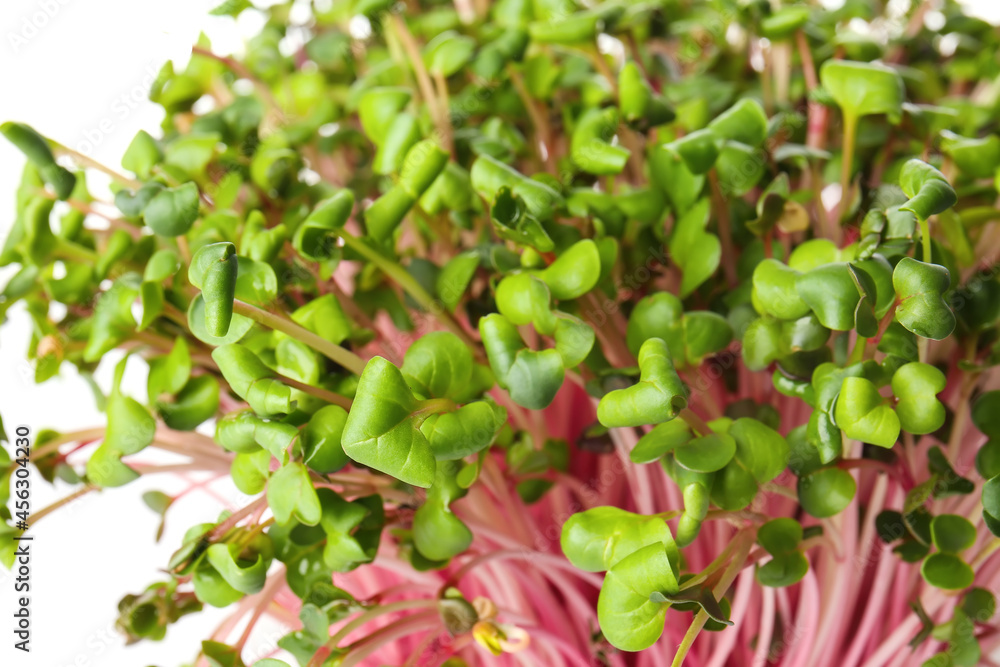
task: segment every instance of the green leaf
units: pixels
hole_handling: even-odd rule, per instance
[[[993,439],[1000,438],[1000,390],[995,390],[982,393],[972,404],[971,417],[974,425],[983,433]]]
[[[876,387],[870,380],[858,377],[844,377],[840,394],[837,400],[834,414],[837,424],[847,437],[890,449],[896,442],[900,433],[900,421],[891,406],[885,404]]]
[[[722,137],[710,129],[701,129],[690,133],[666,146],[668,150],[677,154],[682,158],[687,168],[692,174],[699,175],[704,174],[709,171],[716,162],[723,148],[724,141]]]
[[[609,141],[613,136],[618,124],[618,116],[617,109],[610,107],[603,109],[589,108],[581,114],[571,135],[570,154],[573,163],[584,172],[597,175],[612,175],[621,173],[629,159],[630,151]]]
[[[849,331],[855,327],[855,314],[860,297],[847,263],[833,263],[818,267],[796,278],[796,287],[799,295],[814,313],[824,327],[839,331]]]
[[[425,398],[448,398],[456,400],[463,395],[472,378],[473,360],[471,351],[456,335],[449,332],[430,332],[415,341],[406,352],[401,370],[406,382],[416,393]]]
[[[707,311],[694,311],[684,314],[680,300],[669,292],[660,292],[644,298],[636,305],[630,317],[626,334],[626,342],[631,352],[637,355],[644,342],[652,338],[661,338],[670,350],[673,363],[681,367],[698,365],[707,356],[725,349],[732,340],[732,330],[727,321],[718,314]]]
[[[423,57],[424,62],[429,72],[433,74],[438,74],[448,77],[462,69],[471,59],[476,49],[476,41],[469,37],[461,35],[453,31],[445,31],[437,36],[426,45]]]
[[[456,255],[444,265],[435,282],[435,290],[438,296],[449,311],[454,311],[475,274],[479,264],[479,254],[473,250]]]
[[[718,135],[727,140],[742,143],[752,147],[760,147],[767,138],[768,130],[768,121],[764,110],[760,103],[753,99],[743,98],[713,120],[708,126],[712,130]]]
[[[895,319],[908,330],[919,336],[936,340],[940,340],[950,336],[956,325],[955,316],[943,297],[950,285],[950,276],[948,270],[943,266],[921,262],[906,256],[896,266],[893,273],[893,285],[899,302],[895,312]]]
[[[400,112],[408,105],[412,95],[408,89],[401,87],[376,87],[368,90],[360,99],[358,109],[358,116],[365,134],[374,141],[378,141],[386,135],[393,122]]]
[[[149,179],[152,169],[162,157],[162,153],[155,139],[144,130],[140,130],[133,139],[123,155],[121,162],[122,167],[134,173],[141,179]]]
[[[614,390],[603,397],[598,406],[598,420],[607,428],[661,423],[673,419],[687,404],[686,391],[674,368],[667,345],[661,338],[650,338],[643,343],[639,352],[640,380],[636,385],[624,389]]]
[[[563,360],[559,352],[553,349],[538,351],[528,349],[514,325],[502,315],[492,314],[480,319],[479,328],[488,359],[498,384],[509,392],[512,400],[520,406],[532,409],[542,409],[551,403],[564,380],[564,369]]]
[[[776,431],[756,419],[745,417],[741,417],[733,422],[727,433],[735,440],[737,446],[736,457],[759,484],[763,484],[771,481],[783,472],[788,462],[790,451],[787,441]]]
[[[491,221],[493,228],[501,239],[512,241],[521,245],[531,247],[540,252],[549,252],[555,249],[554,243],[537,217],[529,212],[527,203],[520,195],[516,195],[507,185],[503,185],[497,191],[490,210]]]
[[[856,490],[856,482],[849,472],[835,467],[821,469],[800,477],[798,481],[798,491],[799,499],[803,509],[811,515],[818,518],[823,518],[836,515],[846,508],[854,497]]]
[[[973,178],[988,178],[994,176],[997,168],[1000,164],[1000,138],[993,134],[980,138],[968,138],[960,136],[948,130],[942,130],[941,135],[941,150],[948,155],[958,168],[966,175]]]
[[[347,465],[349,459],[342,446],[342,436],[349,413],[343,408],[334,404],[322,408],[312,415],[308,423],[300,432],[300,439],[303,455],[303,462],[311,469],[321,474],[327,474],[335,472]]]
[[[658,425],[642,436],[630,453],[630,457],[633,462],[640,464],[654,462],[666,453],[671,452],[688,442],[694,437],[687,423],[682,420],[672,420]]]
[[[457,460],[478,452],[487,447],[493,442],[497,432],[507,419],[506,410],[494,404],[490,399],[470,403],[453,412],[431,415],[421,423],[421,431],[426,437],[437,460]]]
[[[941,213],[955,205],[957,198],[955,191],[940,171],[919,159],[911,159],[904,164],[900,172],[899,181],[901,187],[909,199],[900,209],[913,212],[920,220],[925,220],[933,215]]]
[[[146,448],[153,441],[156,429],[156,422],[146,409],[135,400],[123,395],[117,389],[109,396],[107,407],[107,429],[102,443],[87,462],[87,477],[90,482],[102,487],[111,487],[120,486],[137,478],[138,474],[120,462],[122,456],[134,454]]]
[[[108,290],[99,296],[94,311],[90,334],[83,355],[85,361],[92,362],[98,361],[101,357],[124,341],[134,330],[136,325],[131,308],[139,292],[140,284],[139,278],[136,274],[128,273],[117,279]]]
[[[473,533],[451,512],[449,504],[466,493],[456,484],[454,478],[459,464],[455,462],[439,462],[435,482],[428,494],[426,501],[415,513],[413,519],[413,531],[414,545],[421,555],[432,561],[447,561],[468,549],[473,540]]]
[[[190,377],[192,366],[188,343],[186,338],[179,336],[169,354],[151,359],[149,363],[149,372],[147,382],[147,391],[150,402],[154,402],[163,394],[174,395],[180,392],[188,381]]]
[[[233,303],[235,296],[239,270],[239,264],[233,243],[225,242],[205,245],[193,256],[188,272],[188,277],[192,284],[202,290],[204,319],[204,325],[209,335],[216,337],[227,337],[233,318]]]
[[[275,378],[273,373],[254,353],[244,346],[234,343],[220,346],[212,352],[212,356],[229,385],[235,393],[246,400],[254,411],[263,416],[289,414],[295,407],[290,388]]]
[[[157,234],[169,237],[174,237],[186,234],[191,228],[199,214],[199,191],[196,184],[189,182],[174,188],[166,188],[157,193],[145,206],[142,212],[145,223]]]
[[[470,173],[472,185],[478,194],[488,201],[493,201],[500,197],[500,190],[505,187],[510,190],[511,194],[522,199],[527,212],[538,219],[550,219],[555,211],[563,206],[563,196],[550,186],[526,176],[488,155],[480,155],[473,164]]]
[[[803,531],[800,523],[790,518],[777,518],[769,521],[762,525],[758,531],[757,538],[759,543],[773,556],[785,555],[795,552],[803,538]]]
[[[572,515],[563,526],[561,536],[561,547],[565,555],[576,568],[591,572],[599,572],[609,570],[624,558],[649,545],[660,544],[665,548],[671,567],[677,571],[679,556],[667,523],[662,517],[638,515],[612,506],[599,506]]]
[[[238,453],[234,456],[230,471],[235,486],[243,493],[250,495],[256,495],[265,489],[267,479],[269,475],[269,465],[272,458],[270,452],[259,448],[257,451],[249,453]]]
[[[756,266],[752,277],[754,305],[758,312],[765,313],[779,319],[788,320],[797,319],[806,315],[811,311],[810,306],[803,300],[798,291],[797,282],[801,274],[775,259],[766,258]]]
[[[650,148],[649,160],[650,168],[650,177],[655,185],[665,193],[672,203],[675,213],[681,214],[688,210],[698,199],[700,194],[704,187],[705,176],[701,174],[695,174],[688,168],[686,163],[675,150],[666,145],[655,145]]]
[[[330,489],[320,489],[318,493],[322,507],[322,516],[320,524],[327,540],[323,550],[323,558],[326,566],[335,572],[347,572],[374,559],[375,551],[370,544],[363,545],[366,531],[362,525],[371,512],[363,502],[348,502]]]
[[[218,608],[225,608],[242,598],[244,594],[231,586],[215,568],[205,559],[200,559],[192,574],[192,581],[197,598],[202,602]]]
[[[670,239],[669,248],[673,261],[681,268],[682,276],[679,294],[683,299],[688,296],[715,274],[721,260],[721,244],[717,236],[706,231],[709,214],[709,200],[704,198],[680,216],[675,225]]]
[[[757,580],[761,585],[771,587],[785,587],[793,585],[802,580],[808,571],[809,562],[801,552],[793,551],[793,552],[774,556],[769,562],[757,568],[755,575]]]
[[[887,114],[892,122],[896,123],[900,122],[905,94],[902,79],[896,71],[884,65],[840,60],[827,60],[820,69],[820,78],[824,89],[828,91],[846,116],[859,117],[876,114]]]
[[[241,548],[234,544],[225,544],[219,543],[209,546],[206,553],[208,561],[212,566],[230,586],[244,594],[251,594],[261,591],[266,580],[268,564],[262,555],[256,553],[256,559],[252,562],[239,558]]]
[[[190,379],[182,389],[172,400],[156,401],[156,409],[169,428],[180,431],[190,431],[214,416],[219,406],[220,395],[218,383],[212,375],[203,375]]]
[[[59,199],[64,200],[70,197],[76,183],[76,177],[66,169],[57,164],[47,141],[31,127],[23,123],[11,122],[0,123],[0,133],[19,149],[37,169],[44,181],[51,186]]]
[[[365,211],[364,218],[370,235],[377,241],[383,241],[391,235],[406,214],[444,169],[449,159],[449,154],[433,140],[423,140],[411,147],[405,157],[398,181],[389,192],[379,198]]]
[[[406,483],[426,488],[433,483],[436,464],[433,452],[414,417],[420,403],[414,398],[399,369],[383,358],[375,357],[368,362],[359,381],[356,398],[349,413],[342,437],[343,451],[355,461],[390,475]]]
[[[585,239],[576,243],[561,253],[556,260],[540,273],[539,277],[549,288],[553,297],[559,300],[566,300],[579,298],[588,292],[595,286],[600,275],[601,263],[596,244],[591,239]]]
[[[727,434],[712,433],[692,439],[673,450],[674,458],[678,464],[691,471],[703,473],[710,473],[721,469],[727,465],[736,453],[736,444],[734,439]]]
[[[302,463],[292,462],[285,465],[272,475],[267,484],[267,501],[274,515],[276,522],[280,525],[288,524],[293,517],[303,524],[314,526],[320,522],[321,510],[319,499],[310,479],[308,471]]]
[[[301,256],[314,261],[319,261],[339,257],[340,250],[338,243],[340,231],[348,220],[353,210],[355,201],[351,190],[339,190],[330,197],[318,203],[306,219],[296,228],[292,241],[293,247]]]
[[[956,554],[966,550],[974,544],[977,536],[975,526],[964,517],[951,514],[942,514],[934,517],[931,522],[931,537],[934,544],[941,552],[955,553]]]
[[[664,596],[676,595],[679,590],[676,575],[664,545],[659,543],[649,545],[618,561],[606,574],[599,596],[597,610],[601,629],[606,639],[616,648],[626,651],[640,651],[653,645],[663,632],[667,604],[653,601],[650,596],[656,592]]]
[[[927,557],[922,563],[920,572],[925,581],[932,586],[946,590],[960,590],[971,586],[974,580],[974,573],[971,567],[959,557],[951,553],[934,553]]]
[[[935,396],[946,388],[946,376],[932,365],[916,362],[911,362],[900,367],[893,375],[891,384],[893,392],[898,399],[895,409],[902,428],[912,434],[927,434],[937,430],[945,423],[946,411],[944,406]]]

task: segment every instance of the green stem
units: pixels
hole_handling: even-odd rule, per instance
[[[71,241],[69,241],[58,237],[55,249],[54,254],[61,259],[92,264],[96,263],[98,258],[97,253],[85,247]]]
[[[477,345],[460,325],[441,305],[435,298],[424,289],[417,280],[398,263],[386,257],[366,244],[358,238],[345,231],[341,230],[340,235],[346,246],[372,263],[395,282],[420,305],[423,309],[437,317],[450,331],[456,335],[469,347],[476,348]]]
[[[717,228],[722,251],[722,263],[727,282],[732,288],[738,284],[737,267],[737,259],[733,242],[728,204],[722,191],[715,167],[708,171],[708,177],[713,205],[717,219]]]
[[[921,232],[921,238],[923,261],[926,263],[932,263],[932,251],[930,227],[929,219],[918,218]]]
[[[718,583],[713,589],[713,595],[718,599],[725,594],[738,574],[742,569],[753,543],[753,531],[748,531],[734,541],[739,541],[739,546],[737,552]],[[671,667],[681,667],[693,643],[708,619],[708,614],[702,609],[694,618],[674,656]]]
[[[861,362],[864,358],[867,345],[868,339],[858,334],[848,360],[848,364],[853,364]]]
[[[238,300],[234,300],[233,312],[249,318],[258,323],[285,334],[302,342],[357,375],[361,375],[365,367],[366,362],[354,353],[319,336],[288,319]]]
[[[88,484],[80,489],[34,513],[30,514],[27,522],[30,528],[47,515],[81,497],[99,488]]]
[[[60,446],[72,442],[92,441],[104,437],[106,429],[105,427],[96,427],[94,428],[64,433],[48,441],[42,446],[32,451],[29,456],[29,461],[36,461],[53,453],[57,453]]]
[[[841,202],[838,216],[842,221],[848,210],[850,203],[851,172],[855,148],[857,125],[857,119],[853,114],[845,113],[843,118],[844,122],[844,128],[841,161]],[[838,224],[837,228],[838,238],[840,228]]]
[[[702,435],[709,435],[713,432],[706,422],[689,408],[684,408],[677,415],[696,431]]]
[[[130,178],[119,173],[99,162],[81,153],[51,139],[48,139],[56,154],[66,155],[72,158],[74,162],[83,167],[89,167],[102,172],[117,182],[122,184],[132,190],[138,189],[142,184],[140,181]]]

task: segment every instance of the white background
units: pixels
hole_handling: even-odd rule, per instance
[[[218,0],[4,0],[0,13],[0,120],[27,121],[43,133],[116,169],[124,150],[139,128],[156,134],[163,112],[145,98],[149,83],[167,58],[183,65],[200,30],[207,32],[217,53],[239,51],[243,38],[259,30],[260,18],[251,11],[236,21],[206,15]],[[157,520],[140,500],[141,492],[155,487],[176,494],[186,483],[177,480],[143,479],[127,488],[91,495],[43,520],[34,531],[31,606],[33,617],[32,654],[13,650],[14,581],[0,570],[0,665],[48,667],[172,667],[192,660],[200,643],[226,614],[215,610],[182,620],[170,629],[165,643],[141,643],[126,649],[113,627],[117,602],[124,593],[137,592],[164,575],[160,572],[187,525],[214,519],[222,505],[218,499],[201,492],[190,493],[173,508],[162,543],[153,543]],[[33,369],[23,360],[30,333],[28,318],[18,307],[0,331],[0,410],[9,434],[17,424],[67,431],[104,424],[87,385],[70,370],[38,387],[32,382]],[[6,236],[14,217],[14,193],[24,159],[9,143],[0,139],[0,240]],[[68,492],[63,484],[53,489],[34,475],[33,508],[38,509]],[[145,400],[143,371],[138,364],[129,366],[125,388],[140,400]],[[249,647],[261,658],[282,630],[271,625]],[[980,0],[973,2],[985,17],[1000,21],[1000,1]],[[108,354],[98,374],[105,387],[118,356]],[[244,502],[237,491],[219,487],[220,499],[231,506]]]

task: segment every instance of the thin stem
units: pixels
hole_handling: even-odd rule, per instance
[[[81,497],[97,489],[99,487],[88,485],[34,513],[30,514],[27,522],[30,528],[47,515]]]
[[[267,501],[265,496],[261,496],[246,506],[230,515],[226,520],[216,526],[211,532],[208,537],[209,541],[213,541],[223,537],[227,532],[233,528],[244,518],[248,517],[255,511],[265,505]]]
[[[844,129],[841,160],[841,202],[838,214],[839,219],[843,220],[849,208],[851,201],[851,173],[855,148],[857,124],[857,119],[853,114],[845,113],[843,118],[844,124]]]
[[[445,108],[443,117],[442,115],[430,76],[425,67],[419,45],[409,30],[403,18],[398,14],[392,14],[390,20],[395,31],[406,53],[417,80],[418,87],[428,106],[430,114],[443,141],[450,152],[450,147],[445,141],[450,141],[451,132],[450,123],[447,117],[448,112]]]
[[[714,166],[708,173],[713,205],[717,218],[718,233],[722,249],[722,263],[728,284],[733,288],[739,283],[736,271],[737,264],[732,236],[728,204],[725,199]]]
[[[114,180],[133,190],[141,187],[142,183],[135,179],[130,178],[119,173],[97,161],[77,151],[50,139],[49,142],[57,155],[64,155],[68,156],[80,166],[93,168],[105,174]]]
[[[447,79],[442,72],[438,71],[433,74],[433,79],[438,92],[440,107],[439,112],[441,116],[439,126],[439,128],[442,133],[442,143],[444,147],[454,158],[455,154],[454,142],[450,114],[450,106]]]
[[[257,622],[280,589],[284,585],[286,580],[284,569],[283,568],[270,577],[266,584],[257,595],[259,599],[243,633],[235,645],[236,651],[241,651],[250,637],[251,633]]]
[[[532,98],[520,73],[513,64],[508,64],[507,70],[511,83],[527,112],[535,133],[535,147],[548,173],[557,176],[557,167],[554,160],[553,145],[547,120],[547,114],[543,112],[544,103]]]
[[[96,427],[94,428],[64,433],[48,441],[41,447],[31,452],[29,456],[29,461],[36,461],[58,451],[59,447],[65,444],[73,442],[81,442],[97,440],[104,437],[106,429],[105,427]]]
[[[282,383],[327,402],[342,407],[348,411],[353,403],[351,399],[323,388],[307,384],[286,376],[278,374],[278,377]]]
[[[233,312],[247,317],[263,325],[286,334],[309,346],[353,373],[359,375],[363,372],[366,362],[354,353],[319,336],[290,320],[239,300],[234,300]]]
[[[739,542],[737,553],[729,564],[720,580],[713,589],[713,595],[718,599],[725,594],[738,574],[742,570],[753,543],[753,531],[748,531],[737,537],[733,542]],[[708,619],[707,613],[702,609],[696,616],[685,634],[672,662],[670,667],[681,667],[690,648]]]
[[[341,230],[340,235],[345,245],[375,265],[394,281],[424,309],[438,318],[447,329],[456,335],[468,346],[475,350],[478,345],[466,332],[450,313],[444,309],[438,301],[422,287],[418,281],[399,264],[386,257],[366,244],[358,238],[345,231]]]
[[[696,431],[704,435],[708,435],[713,432],[706,422],[689,408],[684,408],[677,415]]]

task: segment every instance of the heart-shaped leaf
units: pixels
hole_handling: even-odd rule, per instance
[[[720,264],[721,256],[721,244],[717,236],[706,231],[709,215],[709,199],[702,199],[688,210],[676,221],[670,240],[669,248],[673,261],[681,268],[682,276],[679,294],[682,298],[687,297],[714,274]]]
[[[163,236],[173,237],[180,236],[187,233],[198,218],[199,208],[199,191],[197,185],[191,181],[175,188],[165,188],[153,196],[143,209],[142,213],[145,223],[156,233]]]
[[[314,526],[320,523],[321,516],[321,508],[319,499],[310,479],[308,471],[302,463],[292,462],[285,465],[272,475],[267,484],[267,501],[274,515],[276,522],[280,525],[288,524],[294,518],[305,525]]]
[[[654,602],[650,597],[654,592],[670,597],[679,591],[675,572],[663,543],[649,545],[634,552],[616,563],[606,574],[599,596],[597,610],[602,632],[607,640],[618,649],[626,651],[640,651],[653,645],[663,632],[666,611],[669,605],[663,602]]]
[[[904,365],[897,369],[892,378],[892,390],[898,400],[896,410],[902,429],[914,434],[924,434],[934,432],[944,424],[946,416],[945,406],[935,396],[946,388],[946,376],[935,367],[925,363],[913,362]]]
[[[899,180],[901,188],[910,199],[899,208],[915,213],[919,219],[925,220],[933,215],[941,213],[952,207],[957,201],[957,196],[951,185],[940,171],[920,159],[911,159],[904,164],[900,172]]]
[[[426,488],[432,484],[436,465],[432,450],[415,417],[421,405],[412,394],[400,370],[382,357],[374,357],[368,362],[359,381],[356,398],[349,413],[342,437],[343,451],[355,461],[390,475],[409,484]]]
[[[856,482],[849,472],[835,467],[821,469],[800,477],[798,481],[798,496],[803,509],[811,515],[818,518],[823,518],[833,516],[844,510],[853,499],[856,491]]]
[[[908,330],[921,337],[940,340],[950,335],[956,326],[956,318],[943,297],[950,285],[950,274],[945,267],[935,264],[924,263],[905,256],[896,266],[893,275],[893,284],[899,303],[895,312],[895,319]]]
[[[847,437],[890,449],[898,439],[900,431],[900,421],[891,407],[885,404],[876,387],[870,380],[858,377],[844,377],[834,413],[837,425]]]
[[[607,428],[661,423],[673,419],[687,404],[686,391],[675,370],[666,344],[661,338],[650,338],[643,343],[638,355],[640,370],[640,381],[634,386],[610,392],[603,397],[598,406],[598,420]]]
[[[597,572],[608,570],[624,558],[649,545],[662,544],[667,551],[668,558],[675,570],[678,566],[679,556],[667,523],[662,517],[635,514],[612,506],[600,506],[572,515],[563,526],[561,536],[561,545],[563,552],[574,566],[586,571]]]
[[[268,563],[261,554],[256,554],[256,559],[252,561],[245,561],[239,558],[241,548],[234,544],[227,544],[217,543],[208,547],[206,554],[208,561],[212,566],[233,589],[245,594],[251,594],[261,591],[266,580]]]
[[[830,94],[846,116],[857,118],[868,115],[879,114],[887,114],[892,122],[898,123],[902,114],[902,105],[905,98],[902,79],[896,71],[884,65],[840,60],[827,60],[820,69],[820,78],[823,86]]]

